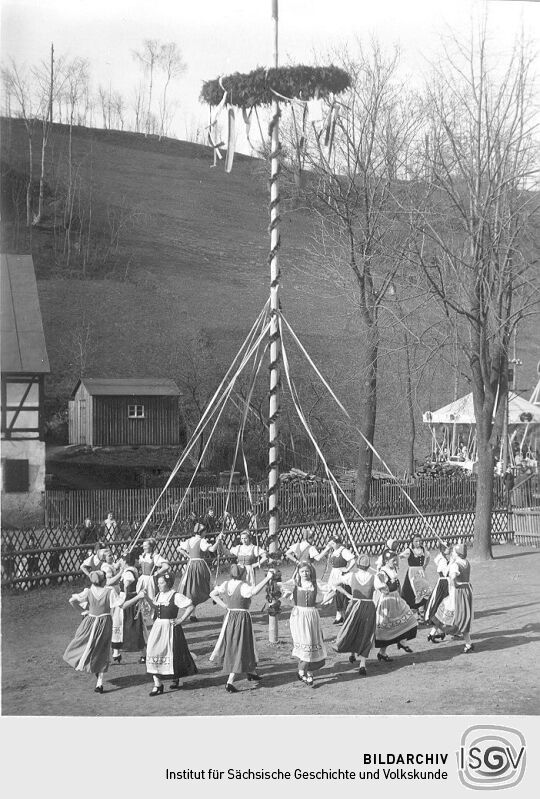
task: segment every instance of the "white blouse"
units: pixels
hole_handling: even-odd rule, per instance
[[[159,592],[153,602],[154,605],[169,605],[171,598],[171,596],[174,592],[174,604],[180,609],[187,608],[192,604],[190,599],[189,599],[184,595],[173,590],[175,589],[170,589],[169,591],[163,592]]]
[[[240,583],[241,585],[240,593],[243,598],[251,598],[254,594],[255,587],[251,586],[246,582],[235,579],[230,579],[217,586],[214,590],[217,595],[222,596],[226,594],[231,597]]]
[[[307,556],[312,559],[316,558],[319,554],[318,549],[307,541],[303,541],[292,545],[287,549],[286,554],[292,554],[298,561]]]

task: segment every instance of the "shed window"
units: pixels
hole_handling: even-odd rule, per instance
[[[21,493],[29,491],[29,461],[26,459],[7,459],[3,461],[4,485],[4,491],[7,493]]]
[[[134,405],[128,405],[128,418],[132,418],[134,419],[141,418],[145,418],[145,412],[144,405],[132,404]]]

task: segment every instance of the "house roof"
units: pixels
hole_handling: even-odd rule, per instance
[[[423,413],[423,422],[431,424],[475,424],[475,418],[472,393],[471,393],[435,411]],[[516,394],[509,392],[508,397],[508,421],[510,425],[517,425],[525,423],[520,417],[524,414],[530,414],[532,423],[536,424],[540,423],[540,407],[533,404]]]
[[[175,382],[171,379],[157,378],[84,378],[79,380],[72,393],[72,398],[76,393],[81,383],[91,396],[179,396],[180,392]]]
[[[46,347],[32,255],[0,254],[1,303],[1,368],[3,373],[50,373],[50,368]]]

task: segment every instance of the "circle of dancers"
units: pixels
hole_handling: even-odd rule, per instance
[[[293,578],[282,582],[279,568],[281,552],[274,547],[271,555],[252,540],[253,530],[241,531],[239,545],[226,549],[223,530],[210,543],[205,525],[196,522],[192,536],[180,542],[178,554],[186,562],[176,591],[176,577],[167,558],[160,554],[155,539],[145,539],[139,555],[131,548],[115,559],[110,545],[97,542],[94,552],[80,566],[91,584],[70,597],[69,603],[80,610],[83,617],[63,656],[70,667],[96,675],[95,693],[104,693],[103,678],[112,663],[120,665],[123,653],[137,653],[153,683],[149,696],[161,696],[166,680],[170,691],[182,688],[183,678],[197,674],[196,656],[191,652],[182,626],[188,621],[197,622],[196,608],[210,600],[225,611],[221,630],[209,659],[226,674],[225,691],[238,694],[237,681],[242,676],[259,684],[262,678],[257,669],[258,658],[250,607],[253,598],[271,582],[291,608],[289,621],[293,658],[298,661],[297,680],[313,688],[314,674],[324,666],[328,655],[321,627],[320,607],[335,604],[334,624],[341,626],[332,647],[335,652],[348,654],[348,661],[358,667],[358,677],[368,677],[367,664],[372,648],[377,648],[377,661],[390,664],[389,646],[412,654],[411,642],[416,638],[419,624],[429,625],[428,643],[439,644],[447,635],[464,641],[463,653],[472,653],[471,630],[473,615],[473,598],[466,544],[450,547],[442,542],[434,559],[437,575],[436,585],[430,588],[425,572],[430,556],[417,535],[400,553],[397,540],[389,538],[373,569],[368,554],[354,554],[338,537],[331,540],[320,553],[312,542],[312,531],[305,527],[302,539],[288,548],[283,557],[294,565]],[[211,573],[206,557],[217,552],[219,559],[233,560],[227,579],[211,589]],[[319,581],[315,565],[326,556],[328,565]],[[400,559],[408,565],[402,586],[398,575]],[[267,575],[257,583],[256,569],[267,563]]]

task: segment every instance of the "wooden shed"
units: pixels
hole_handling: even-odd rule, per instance
[[[105,378],[84,378],[78,381],[69,404],[69,443],[94,446],[163,446],[180,444],[180,410],[179,403],[180,391],[173,380],[154,378],[113,379]]]
[[[4,524],[18,526],[44,523],[45,455],[43,406],[44,398],[44,377],[50,370],[46,347],[32,255],[2,254],[0,259],[1,295],[1,426],[2,448],[2,515]]]

